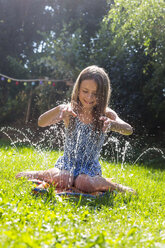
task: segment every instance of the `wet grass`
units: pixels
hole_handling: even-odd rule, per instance
[[[124,194],[118,193],[117,195],[108,193],[103,197],[98,199],[70,198],[69,199],[58,197],[51,190],[49,194],[41,196],[34,196],[31,191],[33,185],[26,181],[22,180],[15,180],[15,174],[23,170],[30,170],[45,169],[53,166],[60,153],[42,150],[38,151],[33,148],[23,147],[15,148],[6,145],[0,147],[0,247],[22,247],[107,247],[165,247],[165,170],[153,168],[142,165],[137,165],[125,164],[123,168],[120,164],[102,163],[104,177],[114,177],[118,182],[131,187],[137,191],[137,195]]]

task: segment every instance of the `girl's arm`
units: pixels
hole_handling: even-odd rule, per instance
[[[59,121],[63,120],[66,127],[69,123],[69,119],[71,115],[75,117],[76,116],[77,116],[75,112],[71,109],[71,105],[69,104],[62,104],[46,112],[40,116],[38,120],[38,124],[40,127],[44,127],[52,125],[59,122]]]
[[[120,119],[116,113],[116,112],[109,108],[107,108],[105,113],[106,117],[104,118],[108,117],[108,119],[107,120],[103,120],[104,122],[104,124],[110,125],[110,130],[113,131],[117,132],[124,135],[131,135],[133,132],[133,128],[129,124],[125,122],[121,119]]]

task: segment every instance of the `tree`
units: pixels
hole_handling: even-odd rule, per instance
[[[54,1],[49,1],[49,6],[46,7],[52,12],[52,17],[56,23],[55,29],[47,32],[43,32],[43,40],[41,44],[37,44],[40,51],[38,54],[37,52],[35,62],[30,64],[32,65],[31,71],[35,68],[39,68],[41,73],[49,72],[50,74],[57,75],[60,79],[63,74],[64,77],[68,76],[74,78],[77,73],[83,68],[85,64],[89,63],[89,57],[91,46],[91,40],[99,30],[101,20],[107,12],[107,4],[106,0],[90,0],[92,1],[84,0],[67,0],[69,1],[61,0]]]
[[[33,56],[35,44],[41,41],[42,36],[37,30],[44,31],[50,28],[50,25],[48,26],[49,21],[51,17],[50,13],[45,11],[45,7],[46,1],[42,0],[29,1],[23,2],[19,0],[10,1],[8,0],[0,0],[0,52],[1,56],[0,65],[0,72],[14,78],[29,78],[34,76],[29,69],[28,64],[31,57]],[[16,120],[21,117],[25,110],[26,102],[28,98],[29,88],[22,85],[17,86],[13,83],[9,84],[4,81],[0,81],[0,110],[2,114],[0,118],[1,122],[2,123],[11,121]],[[11,115],[14,111],[15,115]]]
[[[101,65],[106,68],[112,78],[113,90],[113,101],[117,107],[121,112],[126,112],[128,118],[133,115],[136,121],[140,118],[151,131],[151,129],[156,130],[159,125],[163,130],[165,121],[165,114],[164,80],[165,60],[164,56],[165,38],[164,25],[165,23],[163,10],[164,6],[164,1],[148,0],[144,1],[140,0],[116,0],[110,7],[108,15],[104,18],[101,29],[96,40],[95,39],[93,58]]]
[[[93,0],[89,1],[85,0],[82,1],[78,0],[39,0],[22,2],[21,0],[16,0],[12,1],[6,0],[0,0],[0,52],[1,56],[0,67],[0,72],[9,76],[17,78],[30,78],[46,76],[59,79],[72,78],[83,65],[84,59],[80,62],[83,52],[87,59],[87,53],[89,49],[88,45],[91,38],[99,28],[99,24],[105,13],[107,4],[105,0]],[[3,114],[0,118],[1,123],[7,121],[16,120],[18,116],[11,117],[11,112],[15,112],[20,117],[23,112],[29,96],[29,92],[30,88],[22,86],[17,87],[13,84],[8,84],[5,82],[0,82],[0,110]],[[45,90],[50,89],[46,86]]]

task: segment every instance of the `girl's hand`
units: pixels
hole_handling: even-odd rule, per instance
[[[110,130],[113,120],[112,120],[109,118],[105,116],[101,116],[99,119],[103,121],[103,126],[102,131],[105,132],[109,130]]]
[[[60,114],[59,117],[60,120],[63,120],[71,116],[76,117],[77,115],[73,110],[70,104],[66,104],[68,105],[63,106]]]

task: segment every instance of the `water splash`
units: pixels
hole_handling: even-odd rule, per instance
[[[56,125],[42,131],[37,130],[37,132],[32,131],[30,128],[23,129],[23,130],[13,127],[1,127],[0,130],[0,138],[5,141],[9,141],[11,146],[13,146],[13,148],[19,152],[18,146],[29,146],[35,148],[36,151],[38,155],[38,158],[42,158],[42,164],[40,164],[41,168],[45,170],[49,168],[48,165],[49,161],[48,160],[48,154],[44,152],[46,151],[44,150],[52,150],[54,149],[58,151],[60,157],[61,152],[63,149],[64,136],[64,132],[62,126]]]
[[[132,156],[133,152],[132,146],[129,141],[122,139],[116,137],[111,135],[112,136],[108,136],[106,142],[105,142],[103,147],[104,153],[103,155],[110,158],[110,162],[111,161],[114,163],[121,163],[121,167],[123,170],[123,166],[125,162],[128,158]],[[104,148],[105,146],[105,150]]]
[[[64,150],[65,133],[63,125],[56,124],[50,127],[43,131],[37,130],[37,136],[36,132],[32,132],[30,128],[27,128],[23,131],[19,129],[12,127],[0,127],[0,133],[8,139],[13,147],[18,150],[16,146],[20,144],[23,145],[29,145],[35,148],[40,154],[40,155],[44,154],[42,150],[44,149],[53,150],[58,150],[59,154]],[[135,164],[146,154],[155,152],[161,155],[161,157],[164,161],[165,157],[164,152],[159,148],[156,147],[148,148],[144,151],[135,159],[135,156],[133,148],[129,141],[123,139],[121,135],[118,139],[118,137],[110,135],[107,135],[107,138],[103,146],[103,155],[99,158],[104,161],[109,157],[111,162],[117,163],[121,162],[121,168],[123,171],[125,162],[131,162]],[[77,144],[76,151],[78,148],[78,144],[79,136],[78,134],[77,140]],[[83,154],[84,157],[88,154]]]
[[[127,140],[125,143],[125,146],[123,147],[122,156],[122,160],[121,167],[123,170],[123,166],[125,161],[126,154],[129,147],[130,149],[130,144]]]
[[[136,160],[134,161],[133,165],[137,163],[137,160],[138,162],[141,158],[142,157],[149,152],[151,152],[155,151],[159,153],[160,153],[162,158],[165,159],[165,155],[163,151],[161,149],[154,147],[150,148],[149,148],[140,154]]]
[[[44,147],[50,149],[56,148],[61,149],[63,148],[64,136],[64,132],[62,126],[60,129],[58,125],[54,125],[44,131],[40,132],[37,133],[37,135],[28,128],[22,131],[19,129],[12,127],[1,127],[0,129],[0,133],[4,136],[6,136],[10,141],[12,146],[13,145],[16,149],[16,145],[20,144],[23,145],[29,145],[34,147],[37,149]]]

